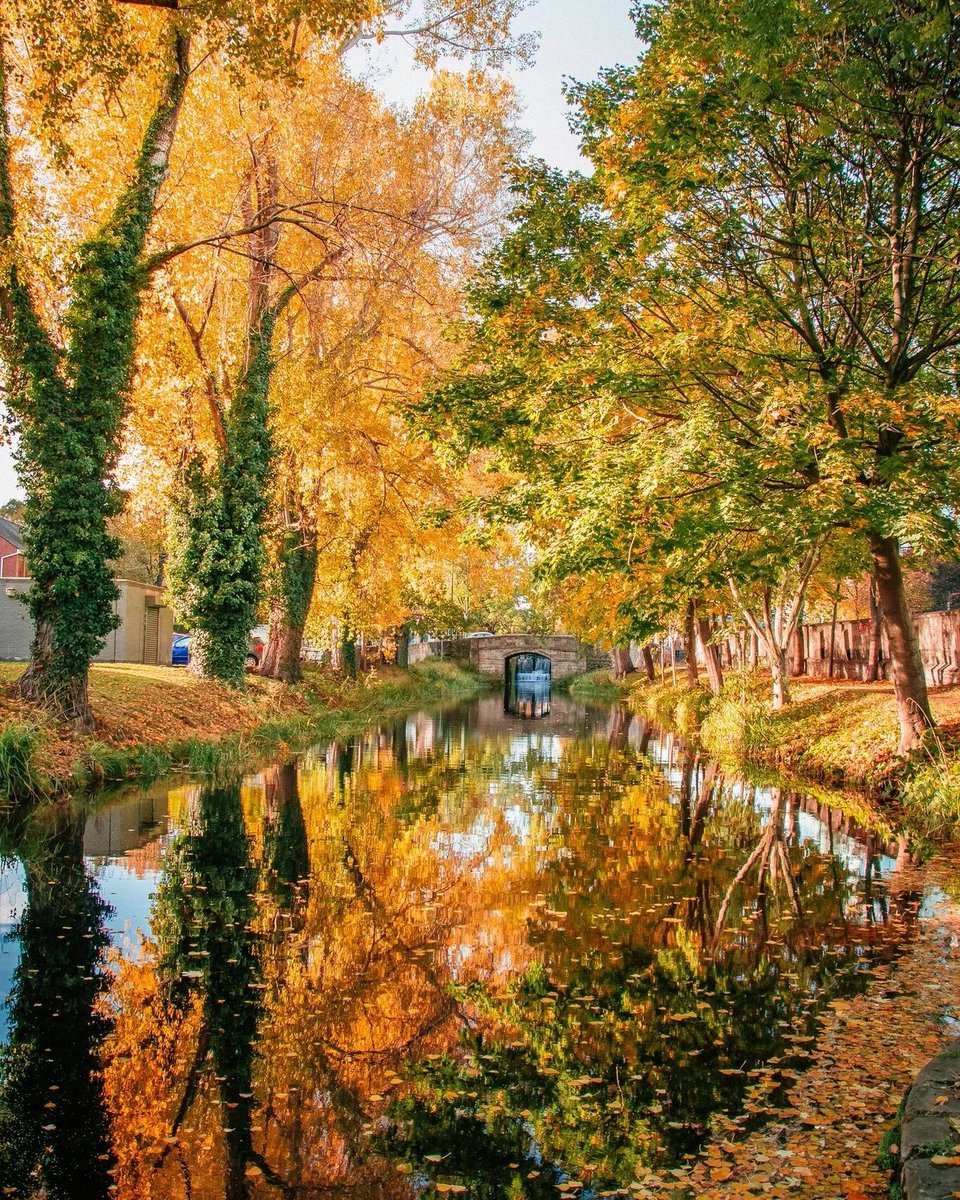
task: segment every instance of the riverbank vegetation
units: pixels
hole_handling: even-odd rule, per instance
[[[484,677],[450,662],[429,661],[404,671],[391,667],[354,678],[308,668],[301,686],[292,688],[253,676],[243,691],[183,671],[132,664],[95,664],[90,673],[90,698],[94,721],[93,732],[87,735],[51,720],[41,705],[26,703],[17,695],[15,664],[2,664],[3,691],[0,695],[0,802],[52,797],[67,792],[85,791],[127,780],[150,781],[178,767],[202,774],[240,770],[267,756],[335,733],[341,735],[420,706],[438,706],[479,696],[490,684]]]

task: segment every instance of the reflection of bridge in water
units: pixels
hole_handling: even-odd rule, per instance
[[[552,669],[551,660],[545,655],[534,652],[519,652],[506,657],[504,664],[504,711],[511,715],[525,719],[539,719],[549,716],[551,709],[551,685]]]

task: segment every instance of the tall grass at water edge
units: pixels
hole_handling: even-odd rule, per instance
[[[26,722],[13,721],[0,728],[0,799],[8,802],[34,799],[44,794],[49,785],[46,773],[39,764],[39,753],[43,743],[42,731],[36,726]]]
[[[748,759],[760,755],[775,739],[775,720],[767,699],[768,683],[747,672],[729,672],[725,679],[722,694],[716,698],[708,697],[700,729],[701,740],[708,752],[718,759]]]
[[[930,734],[926,748],[908,764],[901,794],[904,820],[914,837],[928,843],[946,840],[960,840],[960,755],[956,746],[948,747],[940,739]]]

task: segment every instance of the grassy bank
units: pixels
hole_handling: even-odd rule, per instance
[[[14,695],[14,682],[23,665],[0,663],[0,800],[16,800],[80,792],[128,780],[151,781],[180,766],[201,773],[239,768],[275,752],[335,734],[352,732],[415,707],[469,699],[482,693],[489,684],[483,677],[451,663],[429,661],[405,671],[389,668],[352,680],[308,667],[302,684],[292,688],[252,675],[241,690],[194,678],[187,670],[134,664],[96,664],[91,670],[90,691],[97,729],[88,737],[51,723],[40,707],[26,704]]]
[[[798,679],[791,682],[792,702],[786,709],[774,713],[769,702],[769,680],[761,674],[730,674],[718,699],[705,690],[650,682],[634,676],[621,684],[613,683],[608,672],[595,672],[570,689],[584,698],[621,696],[656,723],[689,735],[697,732],[707,752],[730,764],[753,763],[797,778],[875,795],[901,798],[928,836],[955,836],[960,828],[960,688],[934,689],[930,700],[939,728],[922,752],[907,760],[897,757],[898,727],[892,685]]]

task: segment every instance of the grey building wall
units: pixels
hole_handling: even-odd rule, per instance
[[[29,589],[31,582],[30,578],[8,578],[3,580],[0,589],[0,659],[6,660],[25,661],[29,659],[30,648],[33,637],[33,623],[26,604],[22,598]]]
[[[148,601],[159,602],[163,595],[163,589],[133,581],[117,580],[120,595],[113,608],[120,618],[120,625],[109,634],[95,662],[144,662],[144,633]],[[27,661],[29,657],[33,633],[33,624],[26,605],[21,598],[32,584],[29,578],[3,580],[0,595],[0,660]],[[162,664],[170,664],[173,632],[172,610],[160,606],[158,616],[157,661]]]

